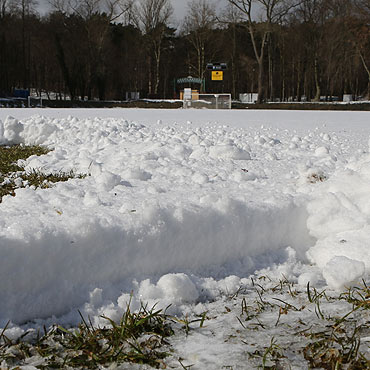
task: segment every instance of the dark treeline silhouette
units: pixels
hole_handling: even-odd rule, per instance
[[[293,100],[318,101],[323,98],[342,97],[345,93],[369,98],[370,90],[370,0],[272,0],[228,0],[228,6],[216,14],[212,0],[189,0],[187,15],[176,29],[171,23],[172,9],[170,0],[114,0],[108,1],[88,0],[83,1],[55,0],[51,12],[42,16],[36,12],[33,0],[0,0],[0,96],[11,96],[15,89],[28,89],[53,99],[124,100],[127,92],[140,92],[141,98],[178,98],[179,89],[189,86],[175,83],[178,78],[190,76],[205,80],[205,86],[192,86],[204,92],[231,92],[235,99],[240,93],[258,92],[260,100],[280,101]],[[224,62],[228,65],[223,81],[212,81],[206,65],[211,62]],[[255,17],[256,10],[262,17]]]

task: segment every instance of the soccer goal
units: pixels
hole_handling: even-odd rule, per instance
[[[231,109],[231,94],[198,94],[190,99],[184,99],[183,107],[186,108],[211,109]]]

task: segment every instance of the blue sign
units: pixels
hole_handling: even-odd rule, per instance
[[[29,90],[25,89],[14,89],[13,94],[14,97],[19,98],[27,99],[30,95],[30,94]]]

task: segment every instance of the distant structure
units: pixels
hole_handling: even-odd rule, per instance
[[[242,93],[240,94],[239,95],[239,100],[243,103],[256,103],[258,100],[258,93]]]
[[[197,78],[190,76],[186,77],[180,78],[174,81],[174,94],[176,97],[177,93],[177,85],[183,85],[181,90],[180,91],[180,99],[183,100],[184,98],[184,90],[185,88],[189,88],[191,89],[193,94],[199,94],[200,91],[205,91],[205,80],[203,79]],[[193,85],[197,85],[199,87],[195,89]]]

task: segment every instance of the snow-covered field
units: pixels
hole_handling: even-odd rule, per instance
[[[0,109],[0,144],[24,143],[45,145],[54,150],[41,157],[30,157],[26,162],[28,169],[40,169],[44,172],[73,170],[91,176],[57,184],[48,190],[18,189],[15,197],[4,197],[0,207],[0,328],[11,320],[11,332],[16,336],[28,327],[53,324],[76,325],[80,320],[78,309],[96,325],[103,324],[102,313],[117,320],[132,296],[132,306],[138,308],[141,301],[164,308],[171,304],[169,312],[177,316],[225,308],[224,298],[250,283],[250,275],[267,275],[274,279],[286,278],[304,290],[307,284],[330,292],[339,291],[370,277],[370,112],[246,111],[105,109],[107,110]],[[216,343],[216,336],[199,333],[178,344],[182,357],[202,369],[230,363],[242,370],[241,342],[231,348],[222,342],[231,324],[227,321],[217,323],[220,340]]]

